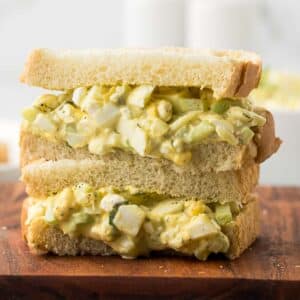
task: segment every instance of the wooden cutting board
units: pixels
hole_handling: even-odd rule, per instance
[[[77,257],[35,256],[31,255],[21,238],[19,221],[19,217],[22,201],[26,196],[22,184],[0,184],[0,299],[66,299],[96,299],[103,295],[108,299],[116,299],[118,294],[127,295],[127,299],[140,299],[141,294],[146,299],[159,299],[164,296],[168,296],[174,299],[199,299],[199,295],[204,299],[300,299],[300,188],[259,187],[258,192],[261,198],[262,216],[262,232],[260,238],[238,259],[234,261],[229,261],[217,255],[206,262],[200,262],[192,258],[156,257],[150,259],[124,260],[117,257]]]

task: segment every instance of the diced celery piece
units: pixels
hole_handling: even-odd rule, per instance
[[[249,143],[252,139],[254,135],[254,132],[248,127],[243,127],[240,132],[240,137],[242,144],[246,144],[245,145]]]
[[[229,120],[238,121],[243,122],[241,123],[246,124],[251,121],[251,117],[250,117],[247,112],[249,111],[243,109],[240,107],[234,106],[236,107],[230,107],[232,108],[228,109],[227,114]]]
[[[225,112],[230,108],[231,102],[229,99],[222,99],[218,101],[217,101],[212,104],[211,109],[212,111],[219,114],[223,114]]]
[[[216,221],[217,221],[219,225],[224,225],[232,221],[232,215],[231,211],[230,206],[229,204],[225,204],[223,205],[218,205],[216,206],[215,215]]]
[[[262,126],[265,124],[266,120],[264,117],[252,111],[247,110],[240,107],[232,107],[227,111],[228,119],[235,121],[240,121],[242,125],[243,124],[247,124],[250,126]]]
[[[178,114],[185,113],[191,111],[204,111],[204,104],[200,99],[186,98],[171,98],[168,100],[172,103],[174,112]]]

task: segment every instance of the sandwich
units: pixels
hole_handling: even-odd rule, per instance
[[[240,51],[195,50],[182,48],[160,48],[156,49],[62,50],[36,49],[29,55],[20,82],[50,90],[37,98],[32,105],[24,110],[20,136],[22,179],[25,183],[28,197],[23,204],[21,220],[23,236],[31,251],[38,254],[51,253],[59,255],[119,255],[124,258],[133,258],[157,252],[166,255],[189,255],[205,261],[211,253],[221,253],[231,259],[236,258],[253,243],[259,233],[259,203],[254,191],[259,179],[259,165],[279,149],[281,141],[275,136],[273,115],[263,108],[255,107],[246,97],[258,85],[261,73],[261,60],[256,54]]]

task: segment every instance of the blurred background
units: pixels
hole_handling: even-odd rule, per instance
[[[300,185],[300,132],[300,79],[295,74],[300,73],[300,60],[298,56],[300,49],[300,31],[299,20],[300,2],[296,0],[178,0],[105,0],[0,0],[0,91],[3,105],[0,111],[0,155],[2,150],[1,142],[9,145],[9,163],[0,165],[0,180],[10,180],[18,177],[17,162],[17,138],[21,112],[22,108],[31,104],[36,96],[40,94],[42,90],[19,84],[18,79],[28,52],[33,48],[39,47],[62,48],[98,48],[180,46],[207,48],[227,48],[257,51],[263,57],[264,65],[272,71],[265,76],[267,89],[271,86],[280,92],[274,96],[269,89],[253,96],[273,111],[277,124],[277,133],[285,141],[279,153],[263,164],[261,179],[262,184]],[[277,101],[269,101],[271,96]]]

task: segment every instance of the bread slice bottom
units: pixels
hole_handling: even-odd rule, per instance
[[[62,256],[69,255],[73,256],[78,255],[100,255],[105,256],[118,254],[112,250],[113,249],[101,241],[84,237],[71,237],[65,234],[58,228],[52,225],[48,225],[45,221],[34,222],[34,226],[28,225],[26,223],[29,201],[27,198],[23,204],[21,219],[22,234],[32,253],[37,254],[53,253]],[[222,227],[222,231],[228,238],[230,242],[230,246],[228,251],[225,255],[230,259],[234,259],[240,256],[254,241],[258,235],[260,226],[259,209],[259,205],[257,197],[251,194],[251,201],[247,203],[233,221]],[[169,254],[181,255],[181,253],[172,250],[171,252],[166,252]]]

